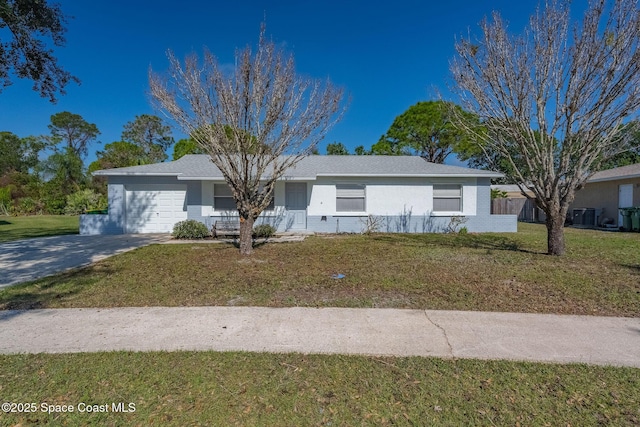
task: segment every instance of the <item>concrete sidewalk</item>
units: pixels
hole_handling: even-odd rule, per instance
[[[323,353],[523,360],[562,363],[580,363],[640,367],[640,318],[624,318],[503,313],[384,309],[217,307],[81,309],[57,309],[18,311],[0,311],[0,353],[57,353],[120,350],[148,351],[159,350],[192,350]]]

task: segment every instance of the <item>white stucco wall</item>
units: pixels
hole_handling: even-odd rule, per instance
[[[125,199],[125,192],[124,185],[120,184],[110,184],[108,186],[108,221],[112,223],[115,228],[119,230],[119,232],[124,232],[124,221]]]
[[[463,185],[463,215],[476,215],[477,201],[476,178],[433,178],[429,179],[423,178],[375,178],[357,179],[320,177],[314,182],[307,182],[308,199],[308,215],[324,215],[357,216],[363,213],[336,212],[336,185],[343,183],[356,183],[365,185],[366,199],[366,214],[379,215],[397,215],[406,210],[411,210],[415,215],[427,214],[438,216],[460,215],[460,212],[439,212],[433,213],[433,184],[442,183],[459,184]],[[201,216],[216,215],[213,208],[214,192],[214,181],[203,181],[201,189]],[[275,207],[285,207],[285,182],[276,182],[275,193]]]
[[[336,185],[343,183],[356,183],[365,185],[366,203],[366,214],[377,215],[399,215],[405,210],[411,210],[413,214],[418,215],[430,214],[438,216],[459,215],[476,215],[477,205],[477,191],[475,178],[449,178],[445,179],[435,178],[394,178],[341,179],[321,177],[307,189],[311,192],[309,202],[308,215],[322,215],[359,216],[363,213],[336,212]],[[432,213],[433,207],[433,187],[435,183],[461,184],[463,188],[463,212],[442,212]]]
[[[201,215],[204,217],[209,216],[213,214],[214,183],[211,181],[203,181],[201,185],[201,198],[202,202],[201,211]]]
[[[333,221],[340,217],[341,229],[345,230],[349,221],[358,221],[358,217],[369,215],[396,217],[410,213],[415,218],[422,216],[440,217],[444,221],[448,216],[463,215],[484,221],[489,217],[489,179],[479,180],[475,178],[359,178],[320,177],[315,181],[307,181],[308,203],[307,215],[311,229],[317,228],[322,231],[322,225],[329,231],[336,230],[334,223],[328,224],[327,220]],[[83,219],[88,233],[119,233],[127,231],[125,226],[127,194],[128,190],[152,189],[158,185],[168,190],[173,185],[187,186],[187,218],[199,220],[209,224],[224,213],[214,211],[214,181],[183,183],[172,177],[111,177],[109,184],[109,215],[99,218],[95,217]],[[336,184],[356,183],[365,185],[366,205],[366,212],[336,212]],[[463,212],[433,212],[433,184],[462,184]],[[265,212],[265,217],[278,218],[284,213],[286,180],[275,183],[275,210]],[[484,209],[478,212],[478,202]],[[479,191],[477,186],[479,182],[483,185]],[[285,214],[282,219],[284,224],[287,218]],[[488,227],[478,227],[481,231]],[[482,201],[477,199],[482,194]],[[322,219],[325,215],[330,218]]]

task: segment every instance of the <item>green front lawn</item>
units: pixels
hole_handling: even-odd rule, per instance
[[[566,229],[568,252],[564,257],[547,256],[545,227],[540,225],[521,224],[518,234],[443,235],[439,234],[411,235],[401,234],[313,236],[303,242],[259,245],[251,258],[242,257],[234,246],[225,244],[196,244],[154,245],[113,257],[81,270],[47,278],[25,285],[12,287],[0,292],[0,308],[9,309],[58,307],[179,306],[219,305],[375,307],[553,313],[623,316],[637,316],[640,310],[640,234],[604,232],[573,229]],[[345,274],[345,279],[332,279],[335,273]]]
[[[35,403],[36,413],[0,414],[0,425],[265,425],[269,426],[432,425],[640,425],[640,370],[632,368],[424,358],[380,358],[359,356],[193,352],[112,352],[87,354],[0,355],[0,396],[3,402]],[[261,245],[250,258],[241,257],[234,246],[222,244],[154,245],[116,256],[86,268],[0,291],[0,308],[228,305],[386,307],[509,311],[637,316],[640,311],[640,235],[567,229],[568,254],[561,258],[544,255],[546,237],[543,226],[521,224],[519,234],[433,235],[316,236],[299,243]],[[74,413],[47,414],[41,410],[52,405],[73,405]],[[88,406],[110,412],[78,413]],[[131,410],[131,402],[136,412],[113,413],[114,407]],[[331,279],[334,273],[344,273],[345,279]]]
[[[5,216],[0,216],[0,243],[16,240],[30,238],[79,233],[79,216],[66,216],[38,215],[36,216],[23,216],[19,217]]]
[[[36,403],[37,412],[29,414],[0,414],[0,425],[159,425],[182,426],[346,426],[509,425],[538,426],[640,425],[640,369],[573,365],[552,365],[501,361],[443,360],[428,358],[380,358],[349,356],[193,352],[153,353],[112,352],[93,354],[0,356],[0,392],[3,402]],[[74,405],[74,414],[41,412],[42,405]],[[79,405],[107,405],[109,413],[77,413]],[[112,403],[122,403],[125,409],[132,402],[136,412],[114,413]]]

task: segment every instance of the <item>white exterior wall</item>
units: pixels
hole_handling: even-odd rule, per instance
[[[310,215],[331,215],[335,214],[336,206],[336,190],[335,183],[331,181],[322,179],[318,179],[317,181],[307,185],[308,199],[309,202],[307,214]]]
[[[109,222],[113,223],[120,232],[124,232],[124,223],[125,201],[125,192],[124,185],[120,184],[108,184],[108,218]]]
[[[468,219],[467,227],[471,231],[516,231],[515,217],[490,215],[489,178],[452,178],[370,177],[355,178],[349,177],[320,177],[316,180],[298,181],[307,183],[307,229],[319,232],[359,232],[362,228],[361,220],[368,215],[375,215],[386,219],[383,231],[394,232],[437,232],[443,230],[452,215],[465,215]],[[214,184],[222,181],[181,182],[172,177],[110,177],[109,188],[109,215],[87,215],[80,219],[82,234],[111,234],[135,231],[146,231],[147,209],[146,197],[137,197],[141,202],[137,213],[130,193],[137,190],[136,196],[148,194],[150,198],[155,195],[154,191],[186,191],[185,206],[174,210],[182,215],[174,220],[186,218],[198,220],[210,226],[218,219],[230,213],[214,211]],[[462,184],[463,212],[433,212],[433,184]],[[336,212],[336,184],[357,183],[365,186],[365,212]],[[285,207],[285,192],[286,180],[275,183],[275,210],[263,212],[258,223],[269,223],[282,231],[287,229],[289,220]],[[127,227],[127,213],[130,220],[141,222],[139,229]]]
[[[397,215],[406,210],[410,210],[417,215],[427,214],[437,216],[465,215],[469,216],[476,215],[477,209],[477,183],[475,178],[442,179],[438,178],[380,178],[352,179],[326,178],[322,177],[307,187],[310,192],[308,214],[310,216],[326,215],[343,216],[360,216],[364,213],[352,212],[336,212],[336,185],[343,183],[356,183],[365,185],[366,208],[365,215]],[[433,184],[462,184],[463,212],[441,212],[433,213]]]
[[[202,202],[201,211],[201,216],[206,217],[214,214],[213,208],[214,194],[214,182],[210,181],[203,181],[201,185],[201,198]]]
[[[363,213],[336,212],[336,185],[343,183],[356,183],[365,185],[366,201],[366,214],[377,215],[397,215],[405,209],[410,210],[415,214],[429,214],[434,216],[467,215],[476,215],[477,207],[477,183],[475,178],[442,179],[438,178],[427,179],[423,178],[376,178],[358,179],[321,177],[314,181],[307,182],[308,202],[308,216],[323,215],[358,216]],[[454,183],[463,185],[463,212],[441,212],[433,213],[433,183]],[[214,197],[214,181],[203,181],[201,189],[201,216],[218,216],[213,207]],[[276,208],[285,206],[285,181],[280,181],[276,183],[274,194]]]
[[[423,214],[429,211],[427,194],[430,187],[424,183],[410,182],[388,184],[380,182],[367,184],[365,190],[365,197],[366,213],[374,215],[398,215],[406,209],[416,213]]]

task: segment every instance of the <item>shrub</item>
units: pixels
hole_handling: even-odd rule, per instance
[[[363,225],[363,229],[362,233],[366,235],[371,235],[371,234],[379,232],[382,225],[383,218],[378,216],[369,215],[365,218],[360,220]]]
[[[179,222],[174,225],[173,232],[172,234],[174,238],[179,239],[202,239],[210,236],[211,234],[209,230],[206,225],[198,221],[194,220],[185,220]]]
[[[274,227],[268,224],[261,224],[256,226],[255,225],[253,232],[256,237],[271,237],[275,234],[276,230]]]
[[[47,194],[42,196],[40,200],[42,201],[45,212],[52,215],[60,215],[64,214],[64,209],[66,205],[66,197],[62,194]]]
[[[30,197],[24,197],[19,199],[18,200],[13,211],[15,215],[31,215],[42,214],[44,209],[42,202]]]
[[[446,227],[444,231],[446,232],[444,233],[454,233],[458,232],[458,228],[462,226],[469,220],[464,216],[452,216],[449,223]]]
[[[78,215],[87,212],[88,210],[105,209],[107,205],[107,201],[104,195],[97,193],[90,189],[84,189],[71,194],[66,197],[66,205],[63,212],[67,215]]]
[[[501,198],[507,198],[508,195],[507,192],[497,189],[491,189],[491,200]]]
[[[9,215],[11,211],[12,205],[12,187],[14,187],[10,185],[5,187],[0,187],[0,215]]]

